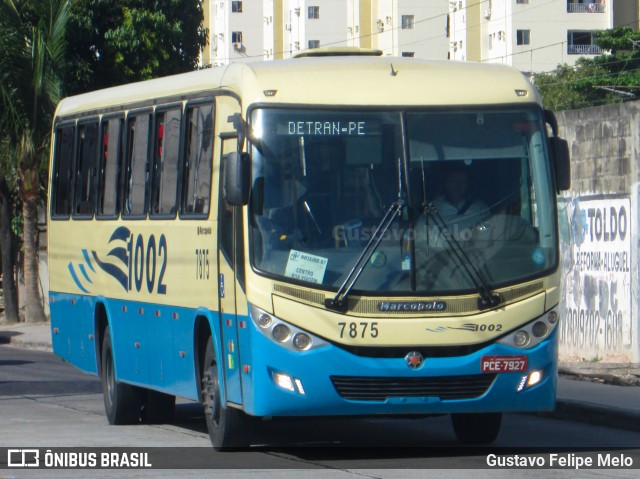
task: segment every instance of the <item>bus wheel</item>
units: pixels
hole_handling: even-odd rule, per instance
[[[164,424],[171,423],[174,415],[176,398],[175,396],[152,390],[147,390],[142,412],[143,422],[150,424]]]
[[[113,357],[113,352],[109,329],[106,327],[103,342],[101,360],[101,368],[103,395],[106,415],[109,423],[113,425],[133,424],[139,422],[142,405],[142,398],[141,391],[135,387],[124,383],[118,382],[115,376],[115,371]]]
[[[208,431],[212,445],[217,450],[227,450],[248,447],[250,443],[250,418],[243,412],[234,408],[224,406],[221,401],[218,370],[211,337],[208,339],[202,370],[202,400]]]
[[[463,413],[459,414],[452,414],[452,422],[455,434],[459,442],[469,444],[489,444],[495,441],[499,433],[501,424],[502,417],[502,413]]]

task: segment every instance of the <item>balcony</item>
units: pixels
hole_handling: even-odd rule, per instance
[[[601,55],[604,51],[602,48],[596,45],[595,45],[568,44],[567,54],[582,55]]]
[[[604,0],[599,1],[587,2],[580,3],[576,2],[567,2],[567,13],[606,13],[606,5]]]

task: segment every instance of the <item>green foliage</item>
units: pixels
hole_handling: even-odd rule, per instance
[[[197,66],[199,55],[207,42],[207,30],[202,27],[203,17],[202,0],[156,0],[151,2],[143,0],[77,0],[73,8],[71,23],[67,37],[69,48],[67,76],[67,93],[72,94],[147,79],[195,70]]]
[[[0,98],[2,102],[0,112],[0,130],[9,140],[9,150],[19,171],[34,170],[46,164],[51,123],[55,108],[62,95],[61,67],[64,63],[65,43],[65,32],[71,4],[71,0],[0,0]]]
[[[574,67],[560,66],[552,73],[535,74],[534,81],[542,96],[545,107],[554,110],[576,109],[613,103],[634,99],[640,94],[640,33],[625,27],[618,27],[600,33],[595,41],[606,53],[592,58],[581,58]]]

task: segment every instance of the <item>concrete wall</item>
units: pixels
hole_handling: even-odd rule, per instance
[[[638,313],[640,309],[640,237],[639,231],[640,217],[639,198],[640,164],[640,102],[627,103],[558,113],[560,135],[569,141],[572,158],[572,189],[560,198],[559,213],[563,275],[564,279],[560,333],[560,356],[562,360],[586,360],[612,362],[640,362],[640,338]]]

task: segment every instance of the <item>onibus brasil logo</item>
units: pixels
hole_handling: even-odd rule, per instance
[[[166,294],[167,288],[165,281],[165,276],[168,260],[168,250],[166,237],[162,233],[156,240],[156,235],[152,234],[145,239],[142,234],[134,234],[126,227],[118,227],[112,234],[107,243],[111,250],[101,259],[95,250],[81,249],[83,261],[78,263],[69,262],[68,269],[71,277],[78,288],[83,292],[89,294],[92,289],[95,280],[102,274],[108,275],[120,284],[125,291],[130,291]]]

